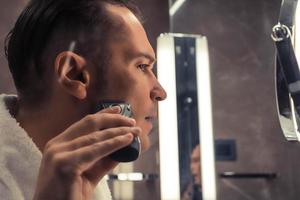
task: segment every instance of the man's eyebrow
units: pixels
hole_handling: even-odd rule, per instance
[[[156,58],[149,54],[145,53],[138,53],[133,56],[136,58],[140,57],[138,58],[143,57],[147,59],[152,63],[155,63],[156,62]]]

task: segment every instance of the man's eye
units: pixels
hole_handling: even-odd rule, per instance
[[[145,64],[142,64],[138,65],[138,68],[142,70],[142,71],[146,71],[147,67],[149,67],[149,65]]]

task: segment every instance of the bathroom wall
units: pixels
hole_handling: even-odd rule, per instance
[[[5,57],[4,50],[4,41],[7,34],[12,27],[14,23],[16,18],[24,6],[26,2],[26,0],[1,0],[0,5],[0,93],[15,93],[15,89],[11,78],[7,64],[7,61]]]

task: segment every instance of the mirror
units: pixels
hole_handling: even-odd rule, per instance
[[[288,0],[284,0],[281,7],[278,24],[273,27],[271,36],[275,43],[276,49],[277,49],[275,74],[276,78],[276,82],[277,106],[279,119],[283,134],[288,141],[300,141],[300,135],[299,131],[300,123],[299,95],[300,89],[300,78],[299,67],[297,61],[299,58],[299,37],[297,41],[297,33],[299,36],[299,26],[296,27],[299,16],[299,4],[297,8],[297,1]]]
[[[160,171],[161,199],[208,199],[212,200],[216,199],[216,195],[214,147],[212,124],[212,119],[210,81],[210,72],[207,42],[206,37],[199,35],[175,34],[162,34],[158,39],[157,60],[157,69],[158,79],[168,92],[168,97],[165,101],[160,103],[159,110],[159,129],[160,151]]]

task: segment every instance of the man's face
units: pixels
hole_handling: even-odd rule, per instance
[[[122,26],[116,34],[120,34],[120,38],[109,42],[109,46],[111,51],[111,55],[109,65],[107,66],[107,72],[106,77],[108,81],[105,89],[105,93],[100,96],[101,100],[123,100],[132,105],[133,117],[136,121],[138,126],[142,128],[142,134],[140,137],[143,151],[149,148],[150,143],[148,137],[153,125],[153,120],[155,120],[157,116],[157,102],[166,98],[166,93],[157,80],[152,71],[153,65],[155,61],[155,54],[149,42],[143,27],[137,18],[126,8],[112,5],[108,5],[107,9],[113,14],[115,18],[121,22]]]
[[[201,186],[201,174],[200,169],[201,171],[200,154],[200,148],[198,144],[193,150],[192,154],[191,155],[191,166],[190,164],[192,174],[194,178],[194,183]]]

